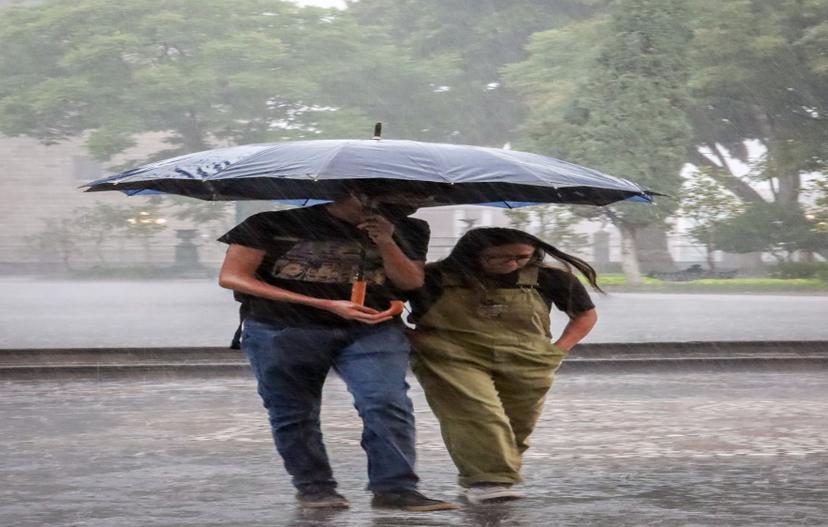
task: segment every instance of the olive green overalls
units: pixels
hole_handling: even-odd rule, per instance
[[[463,286],[457,276],[443,274],[443,294],[418,322],[412,336],[412,367],[440,424],[444,442],[459,472],[459,484],[465,487],[484,482],[513,484],[520,481],[521,455],[528,447],[527,439],[539,418],[545,396],[552,383],[553,375],[566,353],[551,343],[549,308],[537,291],[538,267],[528,266],[519,271],[517,288],[497,288],[480,291]]]

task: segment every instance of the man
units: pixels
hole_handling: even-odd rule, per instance
[[[457,508],[454,504],[428,498],[416,491],[414,417],[405,379],[410,349],[399,318],[382,312],[404,291],[421,287],[429,234],[427,223],[406,217],[417,208],[395,203],[391,196],[350,193],[329,204],[254,215],[219,239],[229,245],[218,283],[244,297],[246,315],[241,343],[258,381],[258,391],[267,409],[275,444],[298,492],[300,506],[348,508],[349,502],[338,492],[323,443],[319,421],[322,387],[331,367],[346,383],[363,423],[362,445],[368,457],[369,488],[373,493],[372,507],[416,511],[431,511]],[[368,283],[365,306],[349,301],[352,278],[359,272]]]

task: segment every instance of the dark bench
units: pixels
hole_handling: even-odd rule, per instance
[[[715,271],[704,270],[700,265],[694,264],[686,269],[678,271],[668,272],[650,271],[646,276],[652,278],[668,281],[682,282],[708,278],[729,279],[734,278],[737,274],[738,270]]]

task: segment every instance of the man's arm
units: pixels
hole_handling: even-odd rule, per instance
[[[390,221],[379,215],[370,217],[357,226],[365,231],[378,248],[382,258],[384,270],[387,277],[397,288],[404,290],[412,290],[422,287],[424,280],[424,272],[425,262],[411,259],[405,254],[393,238],[395,226]]]
[[[265,255],[264,251],[236,244],[231,244],[228,249],[219,276],[219,286],[238,292],[276,301],[290,302],[305,305],[332,312],[345,319],[354,320],[370,324],[375,324],[389,320],[391,316],[379,316],[376,310],[347,301],[343,301],[316,298],[294,292],[268,284],[258,279],[255,274]]]
[[[412,290],[422,287],[424,280],[424,274],[425,262],[409,259],[397,244],[392,240],[387,244],[377,244],[382,257],[385,274],[392,283],[401,290]]]
[[[592,329],[597,321],[597,312],[594,308],[580,313],[571,318],[561,335],[555,343],[555,346],[560,348],[567,352],[585,337]]]

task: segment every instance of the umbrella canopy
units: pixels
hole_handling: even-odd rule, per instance
[[[385,193],[414,192],[434,195],[432,205],[479,204],[512,207],[542,203],[562,203],[604,205],[622,200],[651,201],[651,193],[631,182],[584,167],[549,157],[523,152],[474,146],[398,140],[371,139],[367,140],[319,140],[237,146],[194,153],[149,164],[94,181],[86,185],[88,192],[118,190],[129,194],[168,193],[210,200],[328,200],[338,196],[357,185],[361,188],[379,190]]]

